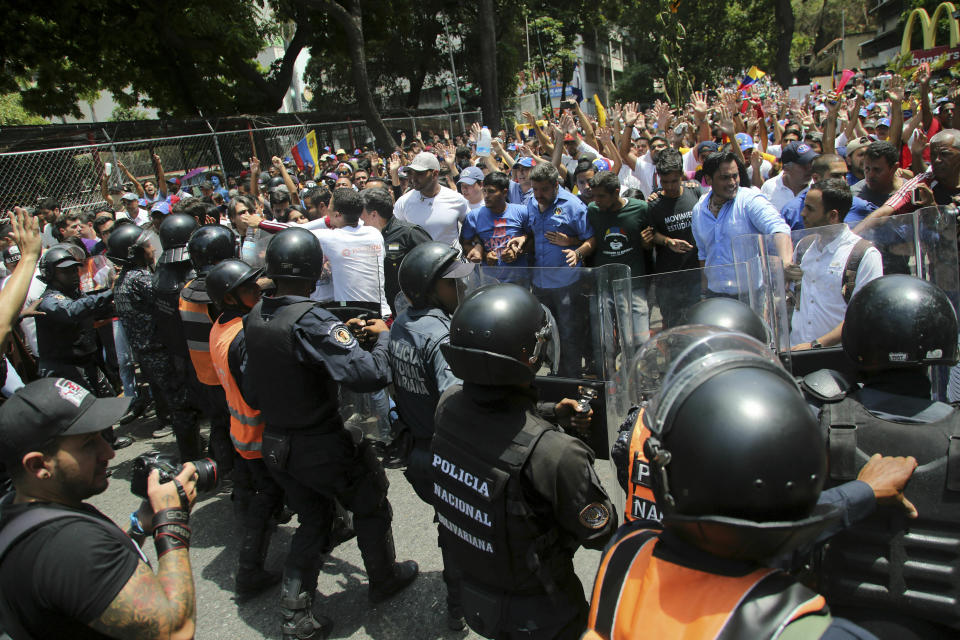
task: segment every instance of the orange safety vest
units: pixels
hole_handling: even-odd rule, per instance
[[[190,357],[198,379],[201,383],[212,386],[221,384],[219,380],[210,356],[210,333],[212,322],[209,316],[207,305],[187,300],[181,295],[179,302],[179,308],[184,332]],[[185,287],[190,285],[189,281]]]
[[[260,412],[250,407],[244,399],[229,369],[229,350],[230,346],[243,327],[242,318],[238,317],[224,324],[218,321],[213,324],[210,333],[210,354],[218,381],[224,390],[230,415],[230,436],[236,450],[245,459],[261,459],[262,438],[264,423]]]
[[[587,631],[581,640],[632,640],[642,638],[669,638],[673,640],[697,640],[738,637],[734,629],[748,629],[754,638],[774,638],[791,622],[807,614],[827,612],[825,599],[776,569],[761,568],[742,576],[728,576],[710,573],[655,557],[654,550],[659,541],[658,531],[639,529],[628,534],[613,544],[602,559],[593,591]],[[741,607],[753,589],[766,580],[779,580],[784,583],[775,587],[776,600],[768,600],[772,594],[764,594],[761,607],[756,600],[746,607]]]
[[[643,450],[643,445],[651,434],[648,428],[644,425],[643,420],[645,409],[641,409],[635,422],[631,436],[629,452],[629,463],[627,487],[627,497],[624,510],[624,522],[631,522],[637,520],[644,520],[662,522],[662,513],[656,504],[651,482],[652,478],[650,466]]]

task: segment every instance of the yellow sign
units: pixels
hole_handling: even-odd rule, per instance
[[[922,8],[915,9],[910,12],[904,28],[901,46],[901,55],[911,52],[911,37],[915,22],[919,19],[923,42],[923,50],[936,48],[936,26],[942,16],[948,20],[950,42],[949,47],[956,47],[960,41],[960,24],[953,14],[956,10],[955,5],[951,2],[942,2],[935,10],[932,17]]]

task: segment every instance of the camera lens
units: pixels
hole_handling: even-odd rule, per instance
[[[218,469],[215,461],[209,458],[205,458],[198,460],[192,461],[196,468],[197,472],[197,482],[196,487],[198,492],[207,492],[213,490],[218,485]]]

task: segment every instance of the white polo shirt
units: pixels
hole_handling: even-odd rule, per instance
[[[843,229],[838,236],[824,246],[820,246],[819,238],[813,241],[804,254],[800,266],[803,271],[800,303],[793,313],[791,336],[791,346],[812,341],[825,335],[843,321],[847,306],[841,292],[843,274],[851,251],[861,238],[844,225],[839,225]],[[881,255],[876,248],[871,247],[866,251],[858,269],[854,293],[867,283],[883,275]]]
[[[311,232],[320,240],[325,259],[329,264],[332,287],[332,301],[347,301],[380,302],[381,314],[385,317],[391,313],[384,291],[384,272],[383,267],[384,245],[382,234],[374,227],[360,223],[359,226],[328,229],[316,229]],[[320,285],[311,298],[322,300],[330,300],[330,290]]]
[[[461,225],[470,209],[468,201],[458,192],[441,185],[438,193],[433,198],[426,198],[418,190],[410,190],[397,200],[394,207],[394,215],[397,219],[406,221],[419,225],[436,241],[448,244],[461,251],[459,240]]]
[[[778,211],[782,211],[783,207],[788,203],[795,198],[797,194],[783,183],[783,178],[784,174],[782,172],[773,178],[765,181],[760,189],[762,193],[766,196]]]

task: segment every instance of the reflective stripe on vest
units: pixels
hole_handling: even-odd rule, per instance
[[[652,487],[650,467],[643,450],[643,445],[651,434],[643,422],[645,409],[641,409],[634,425],[630,441],[629,458],[630,463],[627,487],[627,497],[624,510],[624,516],[625,522],[644,520],[660,523],[662,519],[662,513],[657,507]]]
[[[219,383],[224,389],[230,416],[230,436],[236,450],[244,459],[255,459],[262,458],[261,449],[264,426],[261,413],[248,405],[243,398],[229,368],[229,352],[230,346],[243,327],[242,318],[237,317],[224,324],[217,322],[213,324],[210,333],[210,354]]]
[[[202,383],[208,385],[221,385],[210,356],[210,342],[211,320],[208,314],[207,305],[187,300],[181,296],[179,303],[180,314],[189,352],[198,380]]]
[[[802,616],[824,611],[826,604],[822,597],[804,588],[774,569],[760,568],[743,576],[726,576],[709,573],[663,560],[653,555],[659,540],[654,530],[636,530],[619,539],[606,553],[600,564],[591,603],[586,638],[593,640],[630,640],[644,638],[698,639],[727,638],[727,626],[742,628],[732,622],[750,616],[749,628],[757,630],[757,637],[776,637],[786,625]],[[740,607],[763,580],[784,577],[789,588],[783,591],[782,598],[773,597],[774,607],[758,607],[755,599],[745,610]]]

